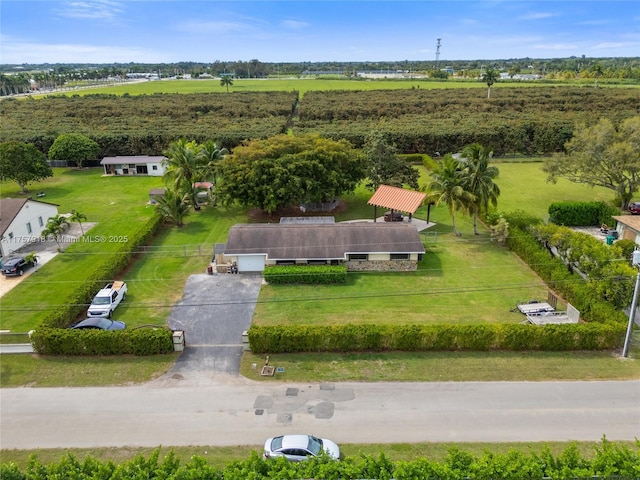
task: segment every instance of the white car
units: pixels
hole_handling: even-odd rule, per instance
[[[332,458],[336,460],[340,460],[340,450],[337,444],[330,440],[320,438],[310,435],[293,434],[274,437],[267,439],[264,446],[264,459],[282,456],[288,460],[296,462],[306,460],[311,457],[320,455],[324,451]]]

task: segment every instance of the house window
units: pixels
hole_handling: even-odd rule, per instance
[[[29,221],[28,223],[27,221],[26,227],[28,235],[29,234],[33,233],[32,232],[32,228]]]
[[[157,171],[158,169],[157,165],[152,165],[152,170]]]
[[[350,254],[349,256],[349,260],[368,260],[368,254]]]
[[[391,255],[390,253],[390,260],[409,260],[409,254],[406,253],[400,254],[395,253],[397,254],[392,253]]]
[[[42,217],[40,217],[42,216],[38,217],[38,222],[40,227],[44,226],[44,223]]]
[[[294,265],[296,264],[295,260],[277,260],[276,263],[276,265]]]
[[[13,239],[14,235],[13,232],[9,232],[8,234],[8,238],[11,239]]]

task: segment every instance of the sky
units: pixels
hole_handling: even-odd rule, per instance
[[[581,0],[561,1],[493,0],[471,1],[396,0],[316,1],[295,0],[275,1],[159,0],[74,0],[70,1],[0,0],[0,64],[43,63],[171,63],[183,61],[201,62],[258,60],[267,63],[290,62],[436,60],[436,45],[440,38],[439,61],[523,58],[608,57],[640,57],[640,0]]]

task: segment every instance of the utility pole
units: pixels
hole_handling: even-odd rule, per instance
[[[627,358],[629,349],[632,331],[633,331],[633,325],[634,323],[638,299],[638,295],[640,288],[640,250],[634,250],[632,260],[632,265],[639,269],[638,274],[636,280],[632,303],[629,317],[629,321],[626,334],[625,339],[622,356]]]
[[[439,59],[440,53],[441,39],[439,38],[437,39],[436,54],[436,62],[435,69],[437,70],[439,67]]]

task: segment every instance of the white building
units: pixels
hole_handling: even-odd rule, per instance
[[[163,156],[118,156],[114,157],[106,157],[102,159],[100,163],[104,168],[105,174],[110,175],[133,175],[156,176],[162,176],[165,171],[165,164],[166,158]]]
[[[46,227],[48,219],[58,215],[58,205],[27,198],[18,199],[8,198],[0,200],[0,256],[4,257],[32,242],[39,240],[43,231]]]

